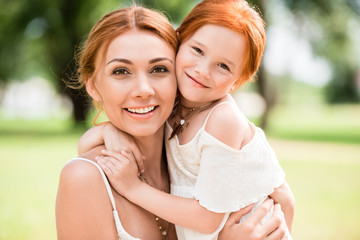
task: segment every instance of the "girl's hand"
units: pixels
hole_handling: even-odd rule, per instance
[[[245,215],[251,211],[253,205],[251,205],[231,214],[226,223],[224,227],[220,233],[218,239],[221,240],[237,239],[238,240],[244,239],[249,240],[283,240],[284,235],[286,230],[286,224],[279,204],[274,205],[273,200],[267,199],[260,206],[249,219],[241,223],[239,223],[241,217]],[[274,206],[274,210],[272,218],[262,225],[261,222],[272,206]]]
[[[137,164],[132,154],[122,151],[119,153],[107,150],[102,150],[103,156],[96,157],[96,161],[103,170],[108,178],[113,188],[121,195],[125,197],[128,192],[132,189],[136,187],[141,182],[138,177],[139,173]]]
[[[143,173],[144,171],[144,166],[143,162],[145,157],[142,155],[133,137],[126,133],[120,130],[110,123],[106,123],[103,127],[102,132],[102,136],[105,146],[106,149],[111,151],[120,153],[122,150],[133,155],[131,156],[135,159],[138,166],[140,172]]]

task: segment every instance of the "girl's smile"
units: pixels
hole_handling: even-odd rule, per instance
[[[242,69],[241,65],[245,54],[245,39],[243,35],[228,28],[217,25],[208,24],[201,27],[191,36],[181,44],[176,59],[176,71],[179,90],[184,98],[184,104],[188,106],[196,106],[219,99],[228,94],[236,81],[241,74]]]

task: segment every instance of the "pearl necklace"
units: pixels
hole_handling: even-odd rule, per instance
[[[196,114],[201,112],[209,108],[213,103],[213,102],[208,103],[198,107],[187,107],[183,105],[182,104],[180,100],[177,101],[176,108],[177,108],[176,112],[173,116],[172,118],[174,118],[177,116],[181,117],[179,122],[175,120],[173,126],[173,131],[169,139],[173,138],[176,134],[181,133],[185,130],[184,129],[190,125],[190,121]],[[188,115],[184,117],[182,113],[183,112],[182,110],[189,113]]]
[[[167,238],[168,230],[169,226],[169,222],[167,221],[166,220],[166,225],[163,227],[160,222],[160,218],[154,214],[155,218],[155,220],[157,223],[159,231],[160,231],[161,237],[162,240],[166,240]],[[152,187],[154,187],[140,172],[139,176],[138,176],[141,181],[151,186]],[[168,193],[167,189],[164,189],[160,191],[162,191],[166,193]]]

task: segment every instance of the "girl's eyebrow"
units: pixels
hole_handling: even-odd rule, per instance
[[[107,65],[113,62],[121,62],[126,64],[133,65],[133,64],[130,60],[121,58],[115,58],[111,60],[107,63],[105,64]]]
[[[235,68],[236,65],[231,61],[226,58],[224,58],[224,62],[229,65],[230,65],[231,70],[232,69]]]
[[[172,63],[174,62],[168,58],[164,57],[158,57],[160,58],[156,58],[149,61],[150,65],[151,64],[162,61],[168,61]]]
[[[223,59],[226,64],[230,65],[231,68],[235,68],[236,65],[231,61],[224,56]],[[207,49],[207,47],[203,44],[200,42],[194,39],[191,40],[196,44],[200,45],[202,48]]]
[[[194,43],[199,45],[203,48],[208,48],[206,46],[197,40],[193,39],[192,40]]]

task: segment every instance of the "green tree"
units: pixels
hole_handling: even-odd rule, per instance
[[[111,10],[130,5],[133,1],[105,0],[107,1],[85,0],[54,0],[50,1],[44,0],[35,0],[23,1],[19,0],[9,1],[1,1],[0,18],[0,44],[3,46],[0,51],[0,82],[7,82],[11,79],[25,79],[32,75],[41,75],[53,82],[58,91],[69,96],[73,104],[73,117],[76,123],[84,123],[90,106],[85,94],[80,94],[79,91],[66,87],[65,81],[73,75],[76,68],[74,57],[77,48],[84,40],[91,27],[102,15]],[[168,13],[174,23],[178,23],[195,2],[190,0],[175,0],[171,1],[159,0],[154,1],[148,0],[142,1],[134,1],[149,7],[162,10]]]
[[[360,61],[355,49],[356,43],[354,39],[354,34],[359,34],[360,21],[360,2],[357,0],[334,0],[330,1],[324,0],[284,0],[285,3],[295,16],[298,24],[299,34],[307,37],[313,47],[313,51],[318,55],[324,57],[330,64],[333,72],[331,80],[325,89],[325,95],[329,103],[346,102],[357,102],[360,100],[355,83],[356,79],[356,75],[360,68]]]

